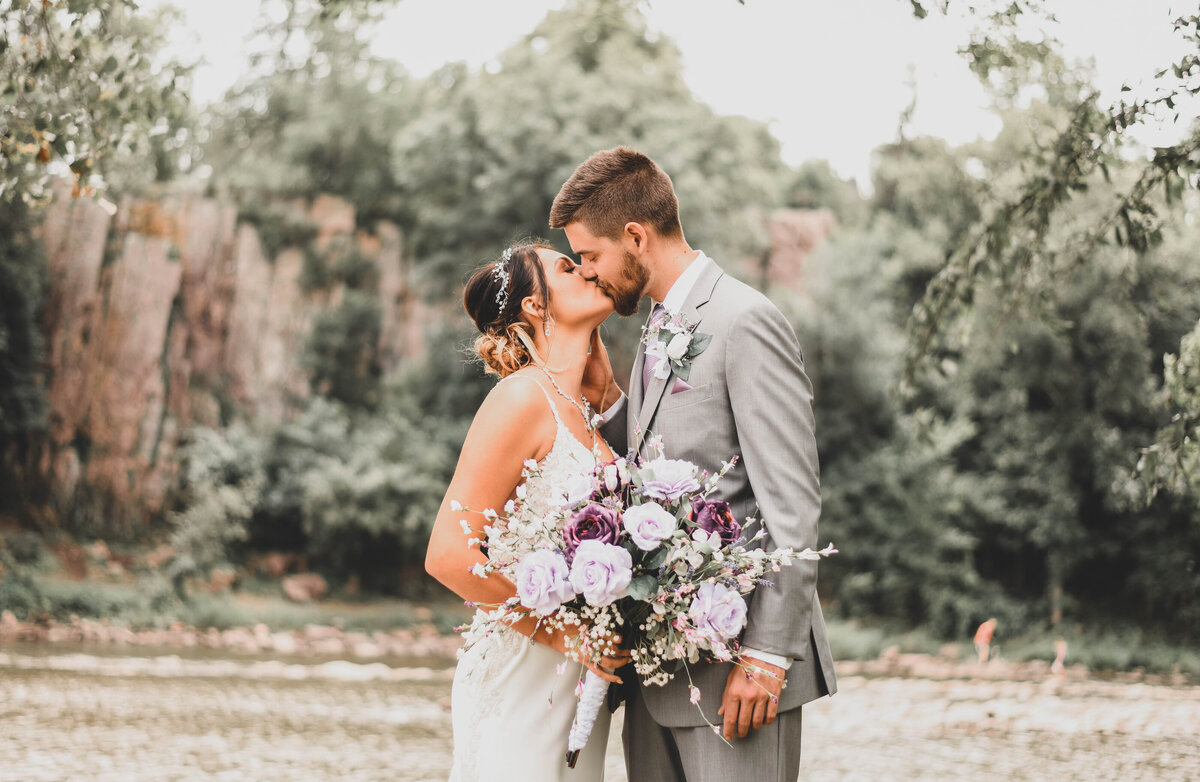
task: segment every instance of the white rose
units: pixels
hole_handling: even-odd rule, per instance
[[[572,506],[590,497],[595,487],[591,473],[577,473],[572,475],[565,481],[563,506]]]
[[[681,333],[674,336],[667,345],[666,352],[668,357],[672,360],[680,360],[687,352],[692,338],[691,334],[685,333]]]

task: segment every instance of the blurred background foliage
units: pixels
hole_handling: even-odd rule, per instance
[[[674,177],[689,241],[761,287],[758,265],[769,249],[768,220],[779,209],[828,209],[837,226],[806,264],[802,284],[767,287],[796,327],[815,386],[824,501],[820,535],[843,551],[822,566],[821,593],[835,615],[921,628],[939,637],[960,637],[989,616],[1014,632],[1122,625],[1185,642],[1200,639],[1200,391],[1200,287],[1196,125],[1178,146],[1145,154],[1131,146],[1126,130],[1164,104],[1102,106],[1084,68],[1063,62],[1052,39],[1020,39],[1014,19],[1039,10],[1033,2],[1003,3],[963,50],[990,89],[1003,127],[996,139],[958,147],[899,128],[896,142],[876,149],[869,196],[818,160],[790,168],[765,124],[716,114],[686,88],[675,44],[649,32],[634,0],[578,0],[553,13],[485,70],[454,63],[421,80],[370,54],[364,41],[377,3],[294,1],[285,21],[266,28],[255,72],[214,107],[188,107],[164,86],[167,70],[144,74],[163,24],[118,1],[67,4],[100,8],[113,26],[106,38],[87,34],[89,59],[113,49],[122,83],[155,87],[152,101],[134,89],[114,111],[130,120],[119,128],[63,129],[31,116],[21,92],[3,94],[5,161],[0,217],[0,445],[10,461],[44,422],[38,306],[46,282],[34,232],[48,168],[36,160],[43,139],[62,160],[132,158],[156,162],[104,180],[90,168],[79,180],[130,193],[166,180],[204,181],[211,192],[232,194],[275,253],[289,245],[305,248],[304,289],[345,288],[315,320],[305,360],[313,394],[286,423],[269,424],[230,412],[223,428],[193,430],[183,447],[174,509],[141,533],[147,541],[170,540],[176,589],[218,567],[245,567],[263,551],[293,551],[334,582],[379,593],[427,596],[436,592],[420,571],[424,544],[472,414],[492,382],[465,356],[466,317],[432,318],[423,353],[384,373],[374,350],[382,325],[374,272],[350,251],[317,251],[305,225],[282,225],[265,202],[333,194],[350,201],[362,229],[384,220],[398,225],[428,304],[453,314],[464,276],[516,237],[544,234],[550,201],[576,164],[595,150],[624,142],[650,154]],[[0,602],[30,610],[38,598],[12,538],[6,531]],[[628,371],[638,323],[610,322],[607,338]],[[1177,93],[1195,90],[1197,59],[1168,66]],[[20,23],[5,17],[6,78],[20,70],[11,54]],[[0,471],[6,513],[22,520],[18,488]],[[98,101],[90,82],[60,91],[83,106]],[[123,61],[132,31],[144,36],[141,57]],[[1184,18],[1180,33],[1195,36],[1198,20]],[[33,20],[32,5],[5,4]],[[919,16],[939,7],[912,2]]]

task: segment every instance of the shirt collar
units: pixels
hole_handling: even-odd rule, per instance
[[[682,308],[700,276],[711,261],[703,251],[699,251],[697,256],[685,269],[669,290],[662,303],[666,310],[673,313],[679,312]]]

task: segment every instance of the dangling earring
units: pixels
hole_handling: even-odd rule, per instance
[[[552,316],[547,315],[544,321],[544,333],[546,337],[550,337],[553,320]]]

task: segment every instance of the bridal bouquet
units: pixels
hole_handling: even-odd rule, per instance
[[[767,576],[800,559],[814,560],[837,552],[831,545],[821,551],[780,548],[768,551],[754,544],[767,534],[758,522],[748,519],[745,527],[735,519],[727,502],[710,498],[722,477],[736,464],[736,457],[711,475],[690,462],[663,458],[661,440],[650,440],[650,457],[633,462],[621,458],[576,475],[557,488],[557,496],[531,501],[522,483],[502,514],[484,510],[486,540],[472,539],[472,544],[486,544],[488,561],[474,570],[481,578],[498,571],[516,583],[517,596],[481,612],[464,634],[468,646],[502,624],[536,614],[545,629],[574,629],[568,634],[569,654],[594,666],[620,648],[630,649],[635,671],[646,684],[666,684],[678,671],[700,661],[737,662],[741,657],[737,640],[746,622],[747,606],[743,596],[767,581]],[[609,683],[589,670],[577,690],[581,700],[569,739],[567,761],[570,766],[587,740]],[[530,459],[522,473],[527,480],[540,474],[539,464]],[[698,704],[700,690],[690,687],[691,703]]]

